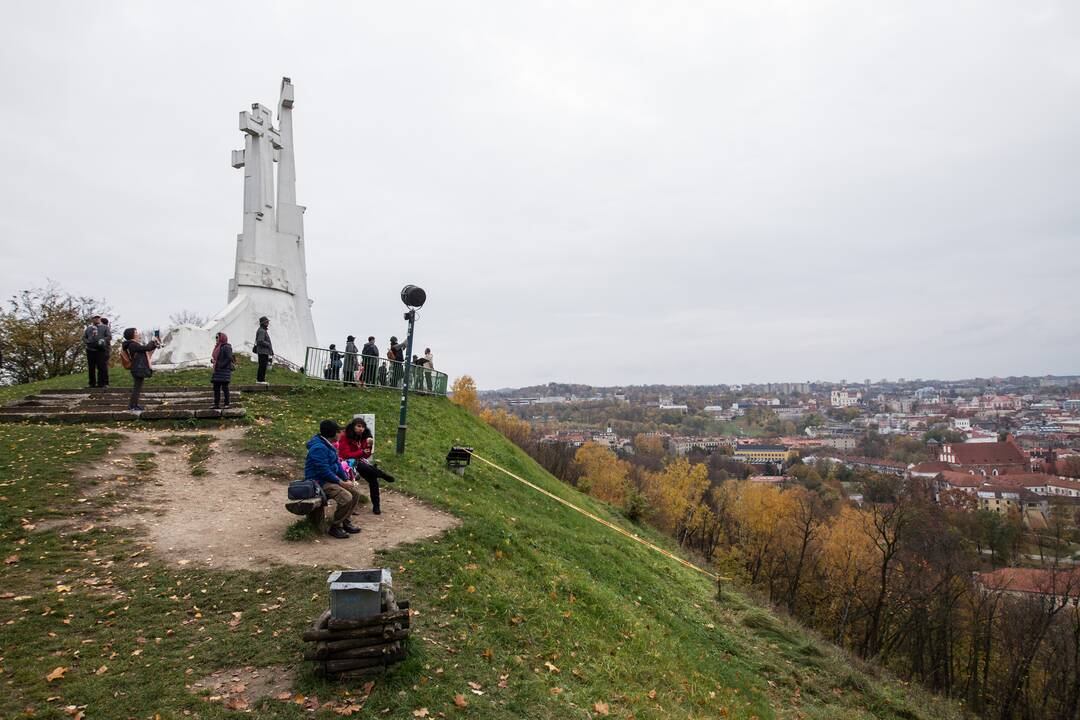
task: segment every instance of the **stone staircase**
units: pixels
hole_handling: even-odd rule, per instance
[[[268,391],[267,386],[254,385],[231,389],[231,408],[218,410],[212,409],[213,396],[211,387],[153,387],[142,391],[140,402],[145,409],[141,414],[127,411],[130,388],[121,387],[101,389],[47,389],[18,401],[0,407],[0,422],[43,421],[82,422],[95,422],[205,419],[209,420],[241,418],[246,415],[242,402],[245,395]]]

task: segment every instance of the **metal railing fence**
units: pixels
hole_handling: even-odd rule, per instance
[[[403,384],[405,363],[377,357],[324,348],[308,347],[302,372],[312,380],[341,383],[346,386],[381,387],[390,389],[401,388]],[[444,373],[414,363],[410,370],[409,392],[446,396],[448,390],[448,376]]]

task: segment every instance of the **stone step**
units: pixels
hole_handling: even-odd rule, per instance
[[[240,418],[246,416],[246,411],[240,407],[231,407],[223,410],[215,410],[210,408],[188,409],[150,409],[138,414],[125,410],[84,411],[70,410],[51,412],[30,411],[18,412],[0,412],[0,422],[43,421],[78,422],[103,422],[141,420],[164,420]]]
[[[107,388],[46,388],[39,391],[38,395],[50,396],[83,395],[109,395],[130,393],[130,387],[120,386],[111,386]],[[211,388],[207,386],[192,387],[188,386],[154,386],[145,388],[144,393],[171,394],[180,394],[196,392],[211,392]],[[249,392],[262,393],[270,391],[270,386],[263,385],[230,386],[231,392]],[[279,389],[293,386],[276,386]]]

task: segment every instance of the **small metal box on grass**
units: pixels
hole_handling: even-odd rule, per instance
[[[335,571],[328,576],[328,583],[330,594],[330,612],[333,619],[357,619],[369,617],[379,614],[382,610],[382,600],[384,593],[392,588],[392,578],[389,569],[383,568],[374,569]]]

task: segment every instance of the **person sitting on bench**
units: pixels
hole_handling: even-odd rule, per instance
[[[350,482],[340,463],[336,449],[333,443],[341,430],[334,420],[324,420],[320,423],[319,432],[305,443],[308,451],[305,463],[305,478],[317,481],[329,499],[335,502],[335,512],[328,531],[330,536],[340,539],[348,538],[350,534],[361,532],[359,528],[353,525],[349,518],[359,498],[344,484]]]
[[[380,479],[390,482],[395,482],[394,478],[370,462],[373,450],[373,440],[372,435],[364,420],[360,418],[355,418],[347,425],[338,442],[337,449],[339,457],[344,460],[353,460],[356,474],[367,481],[372,505],[372,513],[381,515],[379,483]]]

